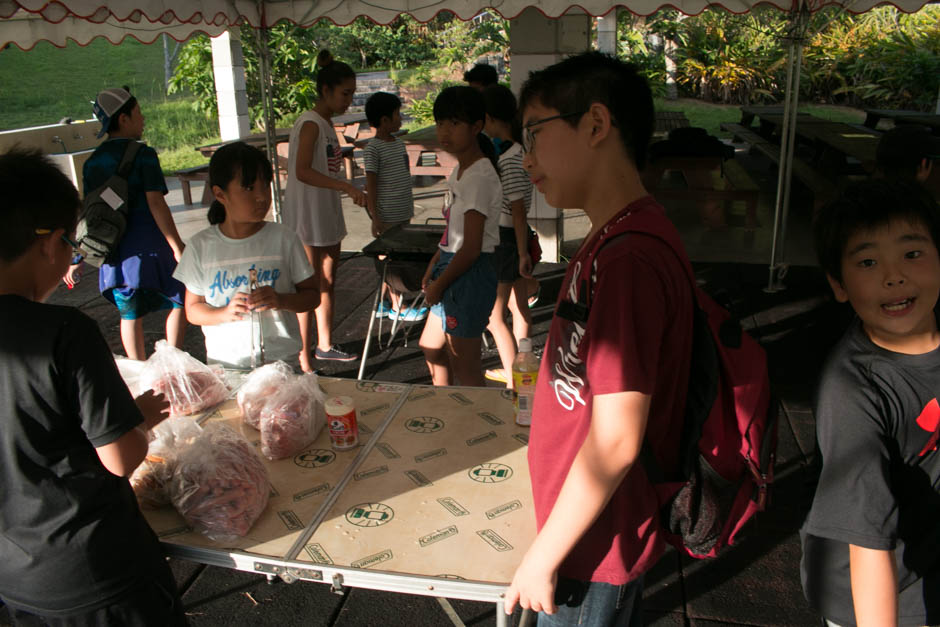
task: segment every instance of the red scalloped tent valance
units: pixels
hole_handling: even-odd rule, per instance
[[[370,0],[341,0],[328,4],[311,0],[268,0],[260,3],[253,0],[138,0],[133,3],[114,0],[0,0],[0,49],[9,43],[28,50],[41,40],[63,48],[69,40],[85,46],[96,37],[103,37],[116,44],[130,36],[144,43],[151,43],[164,33],[181,42],[196,33],[216,35],[231,27],[246,24],[255,27],[270,26],[285,20],[308,27],[322,18],[343,26],[363,15],[376,23],[387,24],[403,13],[425,23],[444,11],[452,12],[460,19],[469,20],[486,10],[506,18],[513,18],[530,7],[551,18],[559,17],[570,11],[584,12],[594,16],[605,15],[615,8],[624,8],[638,15],[649,15],[663,8],[672,8],[689,15],[696,15],[711,7],[719,7],[734,13],[745,13],[757,6],[771,6],[783,11],[806,7],[811,13],[827,6],[841,6],[852,13],[861,13],[883,4],[890,4],[905,12],[915,12],[926,4],[926,0],[767,0],[632,0],[615,4],[610,0],[584,0],[574,5],[568,0],[540,0],[537,5],[530,0],[387,0],[381,3]]]

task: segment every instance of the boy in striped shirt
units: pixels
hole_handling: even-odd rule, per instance
[[[374,237],[395,226],[408,223],[414,214],[412,183],[407,153],[404,143],[392,135],[402,126],[400,110],[401,102],[397,96],[384,92],[375,92],[366,102],[365,111],[368,122],[376,130],[376,135],[366,146],[364,152],[364,168],[366,172],[367,211],[372,221],[372,233]],[[427,317],[427,309],[402,311],[400,294],[386,284],[383,289],[389,293],[391,304],[387,304],[384,298],[376,315],[410,321],[418,321]]]

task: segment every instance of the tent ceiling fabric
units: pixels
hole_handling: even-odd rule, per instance
[[[667,5],[692,16],[711,6],[719,6],[733,13],[744,13],[759,5],[770,6],[786,11],[802,6],[812,11],[831,5],[839,5],[854,13],[862,13],[884,2],[880,0],[628,0],[616,5],[610,0],[582,0],[575,4],[570,0],[473,0],[385,0],[381,2],[358,0],[140,0],[133,2],[117,0],[0,0],[0,49],[9,42],[27,50],[43,39],[61,47],[70,39],[84,45],[100,35],[117,44],[128,35],[148,44],[164,32],[178,40],[184,40],[197,31],[215,36],[230,26],[246,24],[256,27],[269,26],[285,20],[307,27],[323,17],[337,24],[347,24],[359,16],[366,16],[378,23],[388,23],[404,12],[424,23],[442,11],[451,11],[466,21],[487,9],[508,18],[514,17],[532,5],[548,17],[558,17],[574,7],[595,16],[607,14],[614,6],[625,8],[638,15],[648,15]],[[891,4],[906,12],[918,11],[927,0],[894,0]]]

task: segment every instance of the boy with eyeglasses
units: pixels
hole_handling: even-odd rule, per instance
[[[0,155],[0,185],[6,190],[0,205],[0,327],[0,599],[7,605],[15,624],[96,625],[186,625],[181,601],[158,540],[141,513],[127,478],[144,458],[148,448],[146,430],[162,422],[169,407],[164,398],[149,392],[134,400],[119,374],[107,344],[94,321],[73,308],[44,304],[67,271],[75,253],[74,235],[80,202],[73,184],[46,158],[35,152],[16,150]]]
[[[653,126],[654,112],[650,88],[635,68],[600,53],[585,53],[531,74],[521,90],[524,155],[523,164],[535,185],[553,206],[583,208],[592,225],[584,242],[567,267],[538,378],[528,453],[538,533],[515,574],[505,602],[509,613],[515,604],[541,612],[538,625],[632,625],[641,623],[642,579],[664,551],[656,494],[638,460],[645,441],[665,474],[675,471],[688,384],[694,298],[688,260],[675,229],[660,206],[644,189],[640,176]],[[665,240],[639,231],[606,239],[608,229],[622,221],[655,227]]]

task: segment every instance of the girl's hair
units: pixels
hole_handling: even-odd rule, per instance
[[[318,53],[316,61],[318,69],[316,79],[316,89],[321,98],[324,94],[324,87],[334,88],[350,78],[355,78],[355,73],[350,66],[343,62],[335,60],[328,49],[323,49]]]
[[[442,90],[435,100],[433,110],[434,121],[450,120],[467,123],[471,125],[477,122],[485,123],[486,108],[483,95],[476,89],[466,86],[451,86]],[[484,154],[498,171],[498,158],[494,147],[490,139],[481,132],[477,136],[478,144]]]
[[[229,184],[234,180],[239,184],[246,187],[255,184],[259,171],[266,184],[270,184],[273,178],[272,166],[268,158],[262,151],[243,142],[237,141],[219,148],[213,155],[209,164],[209,179],[207,184],[211,186],[218,186],[223,190],[227,189]],[[216,199],[212,203],[208,211],[208,220],[210,224],[219,224],[224,222],[226,215],[224,205]]]
[[[503,85],[495,84],[484,89],[483,93],[485,104],[486,114],[496,120],[509,124],[513,141],[521,143],[521,125],[517,113],[517,101],[511,90]]]

